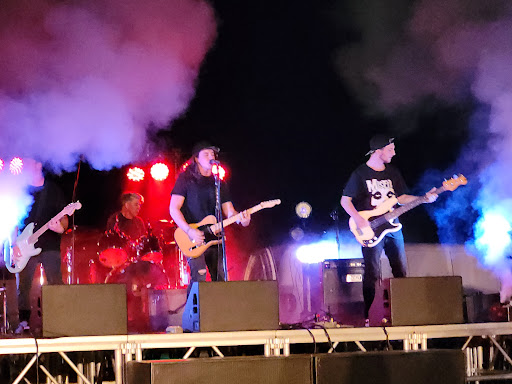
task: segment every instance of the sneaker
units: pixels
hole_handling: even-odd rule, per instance
[[[18,335],[20,335],[24,333],[24,332],[28,332],[30,329],[30,328],[27,321],[21,321],[16,329],[14,333]]]
[[[365,318],[365,322],[364,327],[370,327],[370,322],[368,318],[366,320]]]

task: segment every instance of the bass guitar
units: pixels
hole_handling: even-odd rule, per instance
[[[352,218],[349,219],[349,228],[359,243],[364,247],[375,247],[387,233],[399,231],[403,226],[399,223],[394,223],[393,220],[402,214],[428,201],[428,199],[425,195],[417,198],[409,203],[402,205],[397,208],[393,208],[398,204],[397,198],[391,198],[381,204],[376,209],[358,212],[362,217],[369,221],[370,225],[359,229]],[[437,188],[432,192],[438,195],[446,191],[453,191],[461,185],[467,185],[467,179],[462,175],[458,175],[449,180],[445,180],[441,188]]]
[[[239,220],[243,217],[241,212],[222,221],[222,223],[218,223],[214,215],[210,215],[206,217],[198,223],[190,224],[190,228],[196,228],[202,231],[206,237],[203,243],[198,244],[191,240],[185,232],[180,228],[176,229],[174,236],[176,243],[184,255],[191,258],[199,257],[202,254],[211,246],[215,244],[219,244],[221,240],[218,235],[222,227],[226,227]],[[247,210],[248,213],[252,214],[264,208],[271,208],[281,203],[281,200],[277,199],[275,200],[265,201]]]
[[[55,219],[60,220],[65,215],[72,215],[74,212],[82,207],[81,203],[79,201],[69,204],[60,212],[40,228],[34,233],[33,232],[35,224],[31,223],[28,224],[20,235],[15,239],[15,244],[18,248],[21,257],[15,262],[13,258],[13,247],[11,247],[10,252],[4,252],[4,257],[6,268],[12,273],[17,273],[23,270],[31,257],[40,254],[43,249],[34,247],[40,236],[48,230],[50,221]]]

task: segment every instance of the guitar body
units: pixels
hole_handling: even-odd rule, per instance
[[[180,228],[176,229],[174,236],[177,245],[185,256],[191,258],[196,258],[203,254],[209,247],[220,243],[221,239],[210,230],[210,226],[217,223],[215,216],[211,215],[206,217],[198,223],[190,224],[190,227],[199,229],[205,234],[205,241],[201,244],[197,244],[191,241],[187,234]]]
[[[34,223],[29,223],[25,228],[22,233],[18,236],[15,242],[20,251],[21,256],[17,263],[6,263],[6,268],[12,273],[17,273],[24,269],[28,262],[31,257],[40,254],[42,250],[41,248],[35,248],[33,243],[31,243],[29,239],[33,235]],[[12,261],[12,254],[11,259]]]
[[[411,201],[399,207],[394,208],[398,202],[397,198],[392,198],[383,203],[373,210],[364,211],[358,212],[362,217],[369,221],[370,225],[364,228],[358,228],[352,218],[349,219],[349,226],[351,231],[354,235],[359,243],[364,247],[375,247],[387,233],[399,231],[402,227],[402,224],[393,223],[393,220],[409,210],[421,204],[429,202],[433,202],[431,193],[438,195],[446,191],[453,191],[461,185],[467,185],[467,180],[461,173],[448,180],[443,181],[442,187],[433,189],[428,193],[423,196],[417,197]]]
[[[6,268],[12,273],[18,273],[25,268],[30,258],[41,253],[42,249],[34,247],[41,235],[47,230],[48,230],[50,221],[54,219],[59,220],[65,215],[72,215],[74,211],[82,207],[81,203],[78,201],[69,204],[60,212],[49,221],[36,231],[36,233],[33,233],[34,227],[34,223],[29,223],[25,228],[21,234],[17,236],[15,243],[19,251],[17,255],[18,260],[14,263],[13,253],[14,249],[12,247],[8,253],[4,253],[4,259]]]
[[[206,251],[210,246],[221,243],[222,239],[216,234],[222,231],[221,230],[222,226],[226,227],[242,219],[242,212],[223,220],[221,223],[217,223],[215,216],[211,215],[206,217],[198,223],[189,225],[190,227],[199,229],[204,233],[205,239],[202,244],[197,244],[191,241],[188,235],[180,228],[176,229],[174,236],[176,243],[184,255],[190,258],[194,258],[198,257]],[[270,208],[280,204],[282,200],[276,199],[274,200],[266,201],[246,210],[246,214],[252,214],[264,208]]]
[[[399,201],[395,198],[391,198],[374,209],[372,210],[358,212],[361,216],[370,222],[370,226],[367,226],[361,229],[356,226],[355,222],[351,217],[349,220],[349,228],[356,238],[357,241],[364,247],[375,247],[387,233],[395,232],[401,229],[402,225],[399,223],[395,223],[386,220],[381,224],[376,226],[372,223],[387,213],[393,210],[393,208]]]

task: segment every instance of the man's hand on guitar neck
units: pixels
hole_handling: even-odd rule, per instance
[[[237,223],[243,226],[243,227],[247,227],[250,223],[251,219],[251,217],[250,213],[246,210],[243,211],[239,213],[241,217],[238,221],[237,219]]]
[[[435,187],[430,190],[430,191],[425,194],[426,199],[427,197],[427,202],[430,203],[431,203],[437,200],[439,194],[435,193],[436,188]]]
[[[185,232],[192,242],[197,244],[201,244],[205,241],[205,237],[204,233],[200,230],[196,228],[189,227]]]

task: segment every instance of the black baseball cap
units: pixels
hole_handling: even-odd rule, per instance
[[[366,156],[371,154],[375,152],[377,150],[381,149],[394,142],[394,138],[387,135],[379,134],[373,136],[370,140],[369,145],[370,143],[370,151],[366,152]]]
[[[201,141],[197,143],[193,146],[192,153],[193,156],[197,156],[201,150],[207,149],[211,149],[216,153],[217,153],[221,150],[219,148],[206,141]]]

